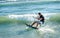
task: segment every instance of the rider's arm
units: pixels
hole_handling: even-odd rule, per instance
[[[44,18],[38,18],[38,20],[42,20]]]

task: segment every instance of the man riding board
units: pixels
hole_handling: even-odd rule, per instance
[[[38,24],[41,24],[39,25],[44,24],[44,20],[45,20],[43,15],[40,13],[38,13],[38,17],[36,19],[39,21],[35,21],[31,24],[32,28],[34,24],[36,24],[36,28],[38,28]]]

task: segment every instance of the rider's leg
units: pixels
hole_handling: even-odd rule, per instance
[[[36,23],[36,29],[38,27],[38,23]]]
[[[33,22],[31,25],[32,26],[37,22]]]

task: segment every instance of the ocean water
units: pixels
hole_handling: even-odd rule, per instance
[[[29,13],[27,14],[34,13],[39,13],[37,12],[46,13],[59,13],[60,11],[60,1],[53,1],[51,2],[23,2],[25,3],[21,2],[23,3],[17,2],[8,2],[0,3],[0,15],[15,14],[25,14]]]
[[[60,1],[46,1],[44,2],[0,2],[0,38],[60,38]],[[38,12],[40,12],[44,15],[45,19],[45,24],[42,25],[39,29],[40,30],[30,29],[32,28],[28,29],[26,28],[27,26],[23,23],[27,23],[30,24],[37,19],[33,18],[34,17],[36,17]]]

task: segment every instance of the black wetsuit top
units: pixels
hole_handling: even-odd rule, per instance
[[[41,20],[40,20],[43,24],[44,22],[44,16],[42,15],[39,17],[43,19]]]

